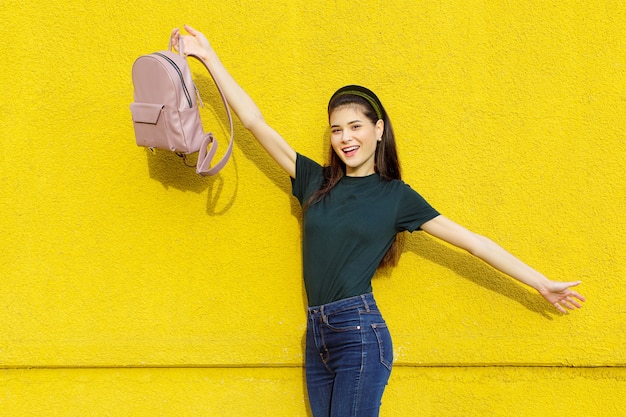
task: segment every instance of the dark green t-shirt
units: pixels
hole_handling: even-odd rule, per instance
[[[396,234],[402,231],[415,231],[424,223],[440,215],[422,197],[401,180],[384,181],[377,173],[364,177],[343,177],[340,181],[322,201],[308,207],[303,214],[303,273],[309,306],[317,306],[338,300],[371,292],[371,281],[380,262],[391,245]],[[303,206],[313,193],[319,189],[323,181],[323,167],[298,153],[296,165],[296,178],[292,180],[292,191]]]

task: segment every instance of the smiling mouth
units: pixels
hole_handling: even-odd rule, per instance
[[[342,152],[347,156],[350,156],[356,153],[356,151],[361,147],[357,146],[348,146],[350,147],[342,148]]]

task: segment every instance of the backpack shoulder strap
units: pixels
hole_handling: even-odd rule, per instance
[[[212,160],[217,150],[218,144],[212,133],[206,134],[200,149],[198,159],[196,170],[197,173],[203,176],[211,176],[217,174],[227,163],[232,153],[232,149],[234,141],[234,128],[232,116],[228,102],[222,89],[206,64],[200,58],[193,56],[201,62],[207,69],[217,88],[222,99],[229,122],[230,130],[230,137],[228,147],[223,157],[213,167],[209,169]],[[212,147],[207,151],[209,143]]]
[[[199,175],[206,176],[211,176],[217,174],[226,164],[231,156],[234,140],[234,126],[231,111],[225,96],[221,88],[209,70],[222,99],[228,117],[230,129],[230,137],[228,147],[223,157],[213,167],[209,169],[211,162],[214,157],[217,150],[218,144],[212,133],[206,134],[201,146],[198,157],[196,171]],[[212,147],[207,151],[209,145]]]
[[[199,175],[206,176],[212,176],[218,173],[226,164],[231,156],[234,140],[234,129],[233,120],[229,105],[222,89],[204,61],[195,55],[189,55],[199,60],[205,66],[216,86],[223,102],[229,122],[230,130],[230,137],[228,147],[223,157],[211,168],[209,168],[210,164],[216,153],[218,147],[218,143],[212,133],[206,133],[204,137],[200,148],[196,167],[196,171]],[[184,57],[183,45],[180,41],[179,46],[180,47],[179,54]],[[172,39],[170,38],[169,50],[172,50]],[[210,144],[210,150],[208,148]]]

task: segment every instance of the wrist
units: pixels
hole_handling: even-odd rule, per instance
[[[545,277],[542,277],[542,279],[536,283],[535,283],[534,287],[540,294],[544,295],[550,292],[550,283],[551,281]]]
[[[202,48],[201,53],[197,56],[206,63],[212,62],[217,56],[214,50],[210,47],[204,47],[206,48]]]

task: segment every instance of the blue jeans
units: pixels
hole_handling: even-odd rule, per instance
[[[317,307],[309,307],[306,341],[306,379],[310,406],[314,417],[369,417],[378,416],[382,396],[390,376],[393,359],[393,352],[390,334],[371,293],[337,301]]]

